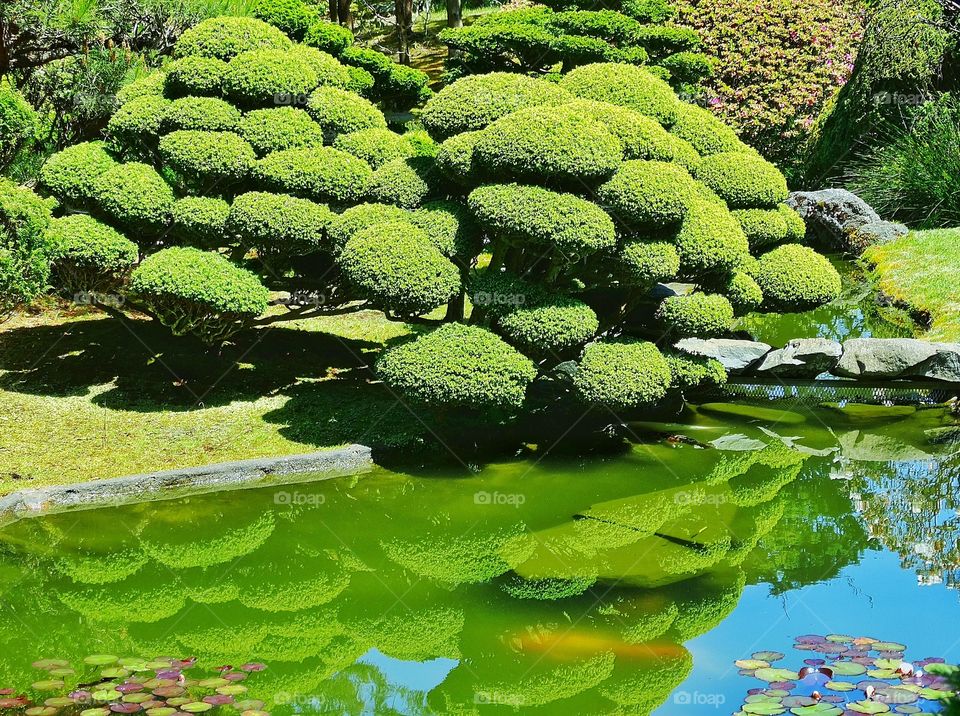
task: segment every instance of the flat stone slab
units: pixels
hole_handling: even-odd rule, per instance
[[[764,357],[773,348],[768,344],[754,341],[731,339],[713,339],[685,338],[673,345],[677,350],[690,355],[716,359],[721,363],[728,372],[735,374],[744,372],[754,364]]]
[[[856,378],[924,378],[960,384],[960,344],[933,343],[917,339],[849,339],[843,345],[843,354],[833,373],[840,376]]]
[[[775,376],[812,378],[832,370],[840,360],[843,350],[839,342],[823,338],[793,339],[785,347],[770,351],[750,371],[755,373]]]

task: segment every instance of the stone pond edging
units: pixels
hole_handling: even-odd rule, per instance
[[[139,502],[158,501],[218,491],[288,485],[368,472],[374,467],[371,448],[356,443],[338,449],[302,454],[219,463],[205,466],[172,470],[65,485],[23,489],[0,498],[0,528],[23,518],[76,510],[91,509]]]
[[[960,386],[960,343],[936,343],[918,339],[898,338],[885,339],[875,338],[850,339],[842,343],[824,338],[794,339],[781,348],[775,348],[765,343],[747,340],[686,338],[677,342],[674,347],[686,354],[717,359],[733,376],[746,376],[811,379],[826,373],[838,378],[858,380],[930,380]]]

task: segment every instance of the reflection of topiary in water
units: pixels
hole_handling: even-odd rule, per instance
[[[649,713],[662,704],[669,694],[687,678],[693,668],[693,655],[681,646],[675,646],[673,652],[668,654],[660,654],[644,661],[641,666],[628,668],[624,665],[618,665],[610,677],[601,687],[601,693],[609,699],[622,706],[629,707],[631,713]]]
[[[195,567],[205,567],[223,563],[251,553],[263,544],[273,532],[275,523],[273,514],[268,511],[244,526],[222,525],[213,533],[202,535],[175,533],[159,524],[149,532],[144,532],[141,537],[144,549],[151,557],[167,567],[177,569]],[[154,536],[153,529],[160,533]]]
[[[56,564],[58,571],[80,584],[103,584],[121,581],[135,573],[148,562],[148,557],[142,551],[131,549],[100,554],[75,552],[67,555],[58,560]]]
[[[531,666],[521,680],[476,685],[478,694],[495,694],[499,703],[507,703],[529,708],[540,706],[577,695],[594,688],[604,682],[613,673],[615,658],[613,652],[605,652],[586,659],[578,659],[562,665],[550,667],[542,663]]]
[[[459,637],[464,625],[464,613],[458,609],[444,608],[432,608],[421,610],[413,610],[399,607],[387,616],[350,622],[345,626],[360,640],[369,644],[389,657],[407,661],[424,661],[437,658],[460,659]]]
[[[502,589],[512,597],[519,599],[549,600],[550,601],[580,596],[592,587],[597,580],[593,577],[525,579],[515,575],[502,584]]]
[[[176,614],[186,605],[186,597],[175,583],[145,584],[134,576],[123,581],[111,583],[107,586],[78,589],[63,589],[57,594],[62,602],[88,619],[112,625],[123,623],[153,623]]]
[[[694,581],[682,582],[667,588],[668,592],[674,596],[678,607],[678,616],[672,627],[679,642],[685,642],[707,632],[721,623],[737,606],[746,581],[745,573],[738,570],[722,577],[711,575],[702,577]]]

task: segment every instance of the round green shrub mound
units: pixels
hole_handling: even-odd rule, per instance
[[[107,128],[108,134],[125,143],[133,143],[144,142],[156,137],[160,132],[167,110],[171,103],[163,97],[155,95],[145,95],[121,105],[108,121]]]
[[[93,197],[105,214],[129,230],[134,237],[155,235],[167,225],[174,200],[173,190],[151,166],[140,163],[117,164],[94,180]]]
[[[627,240],[619,253],[617,262],[619,277],[630,286],[650,286],[655,283],[668,281],[676,278],[680,268],[680,257],[674,245],[664,242],[636,240]]]
[[[560,87],[579,98],[599,101],[631,108],[656,120],[664,126],[671,126],[677,118],[680,102],[668,84],[641,67],[615,63],[597,63],[579,67],[566,74],[560,82]]]
[[[752,151],[739,139],[734,130],[726,125],[708,110],[682,102],[678,108],[677,118],[669,130],[673,135],[688,142],[702,157],[724,152],[748,152]]]
[[[342,213],[333,217],[328,228],[328,235],[332,244],[338,248],[344,246],[354,234],[375,224],[394,223],[412,220],[412,213],[396,206],[381,204],[364,203],[347,209]]]
[[[365,97],[370,97],[373,93],[376,83],[375,79],[372,74],[360,67],[347,66],[347,71],[350,77],[345,89]]]
[[[717,386],[725,384],[728,376],[725,367],[715,359],[678,353],[666,353],[665,356],[671,372],[671,388],[678,389],[688,389],[709,386]]]
[[[95,183],[98,177],[115,166],[117,162],[106,150],[102,142],[85,142],[68,147],[53,155],[44,164],[39,173],[40,184],[63,201],[72,202],[81,202],[92,197]]]
[[[202,247],[217,248],[224,244],[226,222],[231,207],[224,199],[204,197],[185,197],[175,202],[172,208],[172,225],[174,233],[185,242]]]
[[[266,310],[270,293],[251,272],[238,268],[221,255],[188,247],[165,248],[147,257],[133,273],[130,282],[130,293],[176,335],[195,333],[205,342],[214,343],[228,338]]]
[[[435,193],[439,179],[433,159],[429,157],[413,157],[404,159],[396,159],[386,163],[373,173],[370,183],[368,197],[374,202],[395,205],[411,209],[418,206]]]
[[[223,81],[224,93],[239,104],[247,106],[270,104],[282,104],[311,91],[319,84],[319,78],[313,67],[298,59],[290,50],[262,49],[241,53],[229,62]]]
[[[167,77],[165,70],[156,70],[120,88],[116,94],[116,99],[118,106],[142,96],[151,95],[159,96],[164,94],[165,85]]]
[[[595,251],[614,246],[616,239],[615,228],[612,220],[599,206],[572,194],[555,192],[541,187],[515,184],[481,186],[468,195],[468,205],[485,230],[509,241],[522,244],[529,242],[554,249],[570,263]]]
[[[735,314],[740,315],[756,310],[762,305],[764,298],[761,288],[751,276],[744,271],[734,271],[729,277],[723,291],[734,307]]]
[[[803,242],[806,235],[806,225],[804,220],[796,211],[786,204],[778,204],[777,209],[785,220],[787,227],[787,232],[786,241],[793,242]]]
[[[402,136],[385,128],[369,128],[338,136],[332,145],[336,148],[349,153],[365,161],[375,170],[392,160],[409,158],[415,155],[415,151],[412,145]]]
[[[277,28],[290,37],[298,40],[303,38],[311,24],[317,17],[317,10],[302,0],[258,0],[253,8],[252,16]]]
[[[464,261],[475,256],[481,248],[482,238],[480,228],[474,220],[468,209],[458,202],[443,200],[437,200],[423,204],[419,209],[410,213],[409,221],[426,232],[430,240],[445,257],[458,258]]]
[[[604,102],[589,100],[578,100],[562,107],[582,114],[593,119],[604,126],[608,131],[620,140],[624,148],[624,156],[625,160],[642,159],[665,161],[673,161],[676,153],[672,136],[654,119],[631,109]]]
[[[420,315],[446,303],[460,291],[460,274],[458,269],[432,245],[426,232],[408,222],[398,221],[373,225],[354,234],[342,249],[338,262],[347,278],[364,297],[383,310],[403,315]]]
[[[653,343],[631,339],[597,342],[586,346],[581,354],[578,367],[573,379],[574,388],[580,399],[587,403],[604,405],[612,409],[626,409],[657,402],[664,396],[671,382],[671,373],[666,360]]]
[[[655,161],[634,160],[623,164],[611,178],[598,188],[598,196],[603,203],[610,207],[612,213],[625,223],[645,227],[662,227],[676,224],[683,220],[695,189],[695,181],[685,169],[677,164]]]
[[[437,147],[436,156],[436,166],[447,178],[459,184],[469,186],[478,183],[478,171],[474,164],[474,151],[477,142],[482,135],[482,131],[468,131],[446,139]]]
[[[352,80],[352,76],[348,68],[342,64],[333,56],[316,48],[303,45],[295,45],[290,54],[299,61],[309,66],[316,73],[318,80],[318,85],[334,87],[343,89],[348,87]]]
[[[539,107],[519,111],[497,120],[481,132],[474,149],[474,159],[486,173],[510,179],[529,179],[541,182],[553,180],[565,181],[602,179],[612,173],[623,161],[623,147],[619,140],[600,124],[577,113],[559,108]]]
[[[282,192],[297,194],[319,201],[346,204],[355,203],[365,198],[373,172],[366,163],[344,152],[328,147],[284,150],[272,153],[257,162],[254,167],[254,174],[269,187]]]
[[[527,388],[537,374],[533,363],[494,334],[482,328],[451,322],[426,335],[386,351],[376,364],[377,374],[392,388],[411,400],[429,406],[458,407],[482,410],[519,408],[524,401]]]
[[[703,158],[696,169],[696,177],[726,201],[731,209],[746,208],[773,208],[787,198],[788,192],[785,178],[775,166],[757,155],[739,152],[721,152]]]
[[[192,97],[188,96],[173,101],[166,108],[162,121],[162,128],[164,132],[180,130],[195,130],[215,132],[234,131],[241,119],[241,113],[237,108],[221,99],[209,97]]]
[[[37,124],[37,116],[33,109],[19,91],[7,80],[0,80],[0,166],[6,165],[25,144],[33,138]]]
[[[167,163],[178,172],[189,178],[199,178],[205,181],[221,181],[238,182],[247,175],[256,158],[253,148],[239,136],[232,132],[211,132],[188,130],[183,130],[171,133],[161,138],[158,146],[160,154]]]
[[[354,40],[353,34],[349,29],[338,24],[323,20],[319,20],[310,25],[303,39],[304,44],[311,46],[335,56],[339,56],[342,52],[352,45]]]
[[[690,336],[709,337],[721,334],[728,330],[734,318],[733,307],[727,297],[717,294],[694,293],[687,295],[671,296],[663,300],[657,310],[656,317],[672,334],[680,336]]]
[[[384,115],[376,106],[367,100],[353,93],[333,87],[319,87],[310,95],[307,105],[307,111],[323,130],[327,138],[331,141],[339,135],[372,128],[386,129],[387,125]]]
[[[249,18],[225,16],[207,19],[187,30],[180,36],[174,48],[174,57],[198,56],[228,60],[244,52],[262,49],[289,49],[292,44],[289,38],[276,28],[260,20]]]
[[[259,192],[250,192],[236,197],[230,209],[226,225],[227,232],[238,237],[242,246],[255,249],[262,257],[280,256],[285,257],[305,255],[318,251],[326,245],[326,230],[335,215],[326,207],[308,200],[289,196]]]
[[[522,305],[498,316],[497,329],[510,343],[524,352],[534,356],[555,357],[572,348],[583,344],[594,336],[599,327],[599,321],[595,312],[588,305],[577,299],[564,296],[553,296],[534,305]]]
[[[440,141],[465,131],[482,129],[498,119],[523,108],[565,104],[573,99],[568,93],[555,84],[512,73],[491,73],[484,75],[473,75],[462,78],[445,87],[427,102],[422,111],[421,120],[429,133]]]
[[[56,202],[52,199],[43,199],[30,190],[16,185],[11,181],[0,177],[0,316],[4,316],[19,304],[31,301],[46,289],[49,276],[48,247],[45,230]]]
[[[670,138],[673,154],[672,160],[685,168],[692,173],[699,163],[701,156],[690,143],[678,137],[671,134]]]
[[[165,88],[166,94],[172,97],[193,96],[217,96],[221,94],[224,77],[228,66],[225,61],[214,58],[195,55],[181,58],[171,63],[166,70]]]
[[[697,277],[706,273],[728,271],[740,265],[749,258],[749,244],[737,220],[722,202],[697,198],[690,202],[687,215],[682,224],[675,240],[680,259],[682,275]]]
[[[50,255],[61,287],[72,294],[81,291],[105,291],[115,288],[120,282],[123,275],[135,265],[140,256],[137,245],[112,228],[85,214],[74,214],[52,220],[47,228],[47,239],[51,247]]]
[[[298,148],[318,147],[324,145],[324,136],[322,128],[302,109],[290,107],[278,107],[278,108],[255,110],[247,113],[239,123],[238,132],[254,149],[261,156],[276,151]]]
[[[770,251],[759,258],[753,277],[762,290],[766,305],[778,311],[801,311],[827,303],[839,297],[842,288],[840,276],[828,259],[808,247],[787,243]]]
[[[739,209],[732,212],[737,219],[753,250],[760,249],[784,242],[787,238],[789,230],[786,218],[782,212],[777,209]]]

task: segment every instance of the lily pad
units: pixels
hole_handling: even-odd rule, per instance
[[[869,700],[864,700],[847,704],[848,710],[858,713],[867,714],[873,714],[886,713],[890,711],[889,706],[880,702]]]
[[[843,710],[831,704],[821,702],[814,705],[797,707],[791,709],[790,713],[799,716],[843,716]]]
[[[27,716],[53,716],[58,713],[58,709],[54,707],[44,706],[36,706],[25,709],[24,713]]]
[[[201,713],[214,708],[213,704],[201,701],[194,701],[180,706],[180,710],[189,713]]]
[[[97,701],[111,701],[116,700],[122,697],[122,694],[114,688],[103,689],[92,692],[92,698]]]
[[[61,708],[75,705],[74,700],[68,697],[52,697],[44,700],[44,705],[57,708]]]
[[[119,660],[117,656],[104,654],[98,654],[94,655],[91,655],[84,658],[84,663],[94,666],[106,666],[114,664]]]
[[[797,672],[781,668],[768,667],[755,670],[756,678],[769,682],[778,682],[794,680],[800,678]]]
[[[771,702],[758,702],[756,703],[747,703],[742,706],[741,711],[746,714],[757,715],[776,715],[786,713],[786,709],[780,704]]]
[[[837,661],[830,665],[835,675],[842,676],[858,676],[867,673],[867,669],[864,665],[850,661]]]
[[[769,667],[770,663],[766,660],[754,659],[745,659],[734,661],[735,665],[741,669],[752,670]]]
[[[31,688],[38,691],[49,691],[56,690],[64,686],[64,681],[60,680],[41,680],[31,684]]]
[[[144,712],[149,716],[172,716],[172,714],[176,713],[177,709],[168,707],[157,707],[148,709]]]
[[[110,713],[109,709],[104,707],[98,707],[94,708],[86,709],[80,712],[80,716],[108,716]]]
[[[825,684],[825,688],[832,691],[841,692],[847,692],[856,690],[856,686],[850,682],[836,681],[830,681]]]
[[[781,660],[786,656],[783,653],[774,651],[760,651],[752,654],[752,659],[766,661],[772,663]]]
[[[903,652],[907,649],[905,645],[893,642],[875,642],[870,645],[871,650],[880,651]]]

